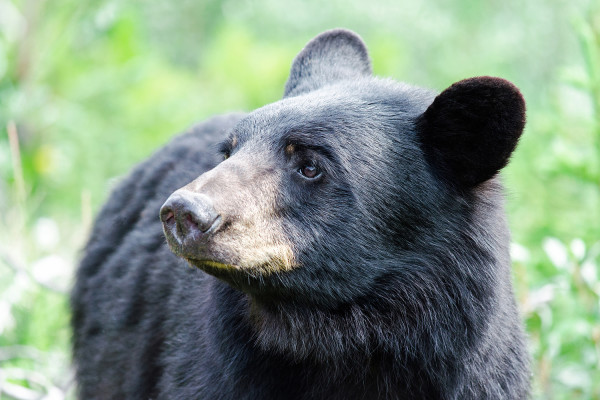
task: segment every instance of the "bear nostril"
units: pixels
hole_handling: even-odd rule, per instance
[[[162,221],[166,223],[172,223],[174,220],[174,213],[170,210],[169,210],[162,215],[161,216]]]
[[[189,212],[184,215],[182,219],[182,223],[186,225],[185,226],[188,232],[195,230],[199,230],[200,232],[205,233],[210,230],[213,226],[218,217],[218,215],[210,210],[200,209],[195,213]]]
[[[190,232],[194,230],[199,230],[203,232],[204,232],[208,229],[202,229],[200,225],[196,220],[190,213],[186,213],[183,218],[183,222],[186,226],[188,232]]]

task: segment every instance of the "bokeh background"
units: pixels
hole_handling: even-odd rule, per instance
[[[482,74],[505,77],[520,87],[529,105],[526,131],[509,167],[503,172],[513,240],[514,277],[518,298],[528,330],[533,367],[533,399],[600,399],[600,39],[600,2],[596,0],[449,0],[445,1],[351,0],[182,0],[126,1],[104,0],[0,0],[0,399],[58,399],[74,397],[70,363],[68,293],[77,261],[94,217],[116,181],[137,162],[195,122],[215,114],[237,110],[251,110],[280,98],[292,59],[308,40],[323,30],[344,26],[361,34],[370,49],[375,73],[440,91],[459,79]]]

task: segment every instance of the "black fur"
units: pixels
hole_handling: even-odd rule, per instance
[[[475,78],[457,83],[436,98],[433,92],[370,76],[369,59],[361,39],[349,31],[337,30],[322,34],[307,45],[294,62],[283,100],[248,114],[215,118],[178,137],[139,166],[117,187],[99,215],[79,269],[72,297],[75,360],[80,399],[437,399],[526,399],[529,386],[528,355],[511,285],[508,234],[497,172],[506,164],[523,128],[524,106],[521,95],[510,83],[494,78]],[[180,246],[165,227],[172,249],[192,265],[174,255],[167,246],[158,217],[160,207],[173,191],[187,184],[184,189],[210,198],[222,220],[214,232],[199,237],[197,246]],[[278,239],[294,252],[288,265],[275,256],[253,262],[248,249],[235,244]],[[305,165],[317,168],[321,175],[312,180],[300,175]],[[228,159],[220,163],[216,149],[220,146]]]

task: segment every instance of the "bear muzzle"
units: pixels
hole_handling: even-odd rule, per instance
[[[187,185],[172,193],[160,209],[160,217],[167,242],[173,253],[206,272],[224,278],[223,274],[230,274],[235,271],[254,276],[263,276],[291,270],[297,266],[293,245],[282,224],[282,207],[278,200],[281,175],[271,166],[256,169],[256,160],[237,154],[198,177]]]

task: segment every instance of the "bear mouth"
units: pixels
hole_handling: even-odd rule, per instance
[[[226,252],[218,251],[211,251],[205,248],[202,254],[179,254],[179,256],[187,261],[190,265],[214,276],[222,278],[228,275],[242,277],[245,279],[252,278],[262,279],[272,275],[276,275],[291,271],[297,267],[293,261],[289,259],[284,259],[277,257],[272,254],[269,257],[257,259],[248,259],[240,258],[238,254],[230,254]]]
[[[247,293],[261,294],[265,286],[269,280],[268,277],[270,274],[267,268],[246,268],[235,264],[213,260],[205,259],[198,259],[184,258],[192,268],[196,268],[228,284],[234,288]]]
[[[241,271],[244,269],[237,265],[229,263],[208,259],[199,259],[193,258],[183,257],[188,263],[194,267],[204,270],[230,271],[232,270]]]

